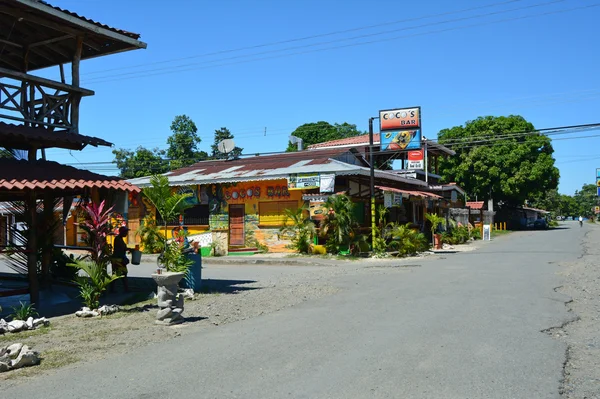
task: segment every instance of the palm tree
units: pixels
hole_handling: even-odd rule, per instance
[[[164,230],[164,239],[166,244],[167,238],[167,227],[168,221],[174,219],[183,213],[184,210],[189,208],[193,205],[188,204],[185,200],[193,195],[189,193],[180,194],[180,193],[172,193],[168,178],[163,175],[155,175],[150,178],[151,187],[146,187],[142,190],[143,194],[151,203],[155,208],[158,214],[162,217]]]
[[[337,194],[331,196],[323,203],[322,208],[324,208],[324,217],[321,222],[321,234],[327,237],[328,250],[335,252],[340,252],[340,247],[349,245],[350,240],[354,233],[354,228],[357,224],[353,212],[354,204],[348,196],[344,194]]]
[[[435,245],[435,232],[440,224],[445,222],[445,218],[437,215],[438,214],[434,214],[426,213],[425,216],[427,220],[431,223],[431,227],[432,241],[433,245]]]
[[[301,253],[308,253],[311,247],[313,238],[316,233],[315,225],[311,220],[305,217],[305,213],[309,210],[305,205],[303,207],[295,209],[285,209],[284,227],[281,228],[281,232],[285,234],[293,234],[294,238],[292,240],[293,247]]]

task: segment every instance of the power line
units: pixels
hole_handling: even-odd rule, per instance
[[[118,81],[126,79],[133,79],[184,72],[217,67],[235,65],[252,62],[305,54],[366,45],[377,43],[427,35],[464,29],[475,27],[514,21],[560,13],[563,13],[578,10],[587,9],[600,6],[600,3],[579,7],[529,15],[520,17],[514,17],[496,21],[492,21],[443,29],[430,31],[395,37],[336,46],[277,55],[269,57],[263,57],[252,59],[213,65],[176,69],[177,67],[172,68],[167,71],[143,74],[149,71],[142,71],[138,75],[113,79],[111,78],[103,79],[103,77],[99,77],[92,83],[101,83]],[[219,60],[210,62],[218,62]]]
[[[412,18],[380,23],[373,25],[359,27],[319,34],[312,35],[273,42],[254,45],[232,49],[222,50],[214,52],[195,55],[148,63],[94,71],[84,74],[89,75],[114,71],[162,64],[204,57],[255,49],[308,40],[324,37],[331,36],[386,26],[432,18],[456,14],[513,3],[523,1],[521,0],[510,0],[507,1],[453,11],[428,15]]]

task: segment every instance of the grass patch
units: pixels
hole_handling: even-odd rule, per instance
[[[492,239],[494,237],[503,236],[511,233],[514,231],[508,230],[493,230],[491,231],[491,235]]]
[[[7,333],[1,336],[0,337],[0,343],[7,342],[14,342],[21,341],[28,338],[43,335],[49,333],[51,329],[50,325],[49,327],[39,327],[38,329],[32,330],[23,331],[18,333]]]

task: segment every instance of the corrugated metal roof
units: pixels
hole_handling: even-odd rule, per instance
[[[344,162],[334,159],[348,153],[347,149],[336,149],[334,150],[326,150],[306,151],[239,159],[231,161],[203,161],[186,168],[179,169],[165,174],[173,186],[179,186],[199,184],[230,183],[247,181],[286,179],[290,174],[313,173],[331,173],[339,176],[348,175],[355,175],[370,176],[370,168]],[[376,170],[375,175],[380,178],[420,186],[427,186],[425,182],[414,179],[404,178],[391,172]],[[127,180],[140,187],[149,186],[150,176]]]
[[[39,3],[50,7],[58,11],[65,13],[82,20],[95,25],[109,30],[129,37],[135,39],[139,39],[141,35],[137,33],[130,32],[125,30],[115,28],[107,25],[85,17],[78,14],[74,12],[52,5],[47,2],[43,0],[35,0]]]
[[[369,134],[366,135],[362,135],[341,139],[329,141],[321,143],[314,144],[307,147],[309,149],[313,149],[335,147],[351,146],[363,144],[369,145]],[[374,133],[373,138],[374,144],[380,145],[380,133]]]
[[[63,132],[56,132],[40,127],[30,127],[22,125],[17,125],[0,122],[0,143],[8,147],[18,149],[40,148],[62,148],[79,150],[83,149],[86,145],[99,146],[112,146],[112,143],[99,138],[78,134]]]
[[[437,199],[442,199],[443,197],[436,194],[431,193],[427,192],[412,190],[405,190],[401,189],[382,186],[374,186],[377,188],[383,191],[397,192],[400,193],[418,197],[427,197]]]
[[[34,162],[24,160],[6,159],[0,159],[0,191],[6,191],[41,190],[45,189],[54,190],[66,190],[90,188],[94,187],[136,192],[141,191],[138,187],[120,178],[106,176],[60,164],[56,162],[39,160]]]

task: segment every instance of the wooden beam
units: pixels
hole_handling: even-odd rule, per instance
[[[23,48],[23,46],[17,43],[15,43],[5,39],[0,39],[0,43],[7,45],[9,45],[18,48]]]
[[[76,42],[76,46],[73,58],[72,65],[72,85],[78,87],[79,87],[80,83],[80,65],[83,42],[83,37],[78,35]],[[71,105],[71,124],[73,128],[73,133],[79,133],[79,107],[81,99],[81,96],[75,95],[72,100]]]
[[[68,35],[64,35],[57,37],[49,39],[34,43],[29,45],[30,48],[34,47],[43,46],[45,45],[54,43],[68,39],[75,37],[69,33]]]
[[[43,78],[28,74],[17,72],[4,68],[0,68],[0,78],[5,77],[17,80],[40,84],[40,85],[55,89],[71,92],[77,93],[83,96],[89,96],[94,95],[94,91],[71,85],[61,83],[48,79]]]
[[[29,229],[27,243],[27,260],[28,276],[30,295],[30,302],[38,307],[39,303],[39,284],[37,272],[37,206],[36,195],[34,191],[31,191],[27,197],[27,208],[29,223],[28,227]]]
[[[52,29],[56,26],[61,27],[63,32],[66,27],[67,29],[67,24],[74,26],[68,30],[73,30],[77,29],[77,34],[88,32],[103,36],[118,41],[125,43],[138,48],[146,48],[147,44],[109,29],[107,29],[79,18],[58,10],[44,3],[27,0],[13,0],[30,9],[34,9],[57,18],[61,19],[64,23],[55,23],[42,18],[35,17],[36,22],[44,25],[49,24]],[[28,19],[33,21],[33,15],[27,13]]]

